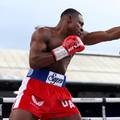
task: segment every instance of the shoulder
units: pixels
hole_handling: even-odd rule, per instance
[[[51,30],[49,28],[45,27],[38,27],[40,28],[35,28],[35,30],[32,35],[33,36],[37,36],[35,35],[39,36],[46,37],[50,35],[51,34]]]
[[[32,35],[32,40],[42,40],[43,41],[49,39],[51,35],[51,29],[50,29],[46,27],[40,27],[38,28],[39,27],[35,28],[35,30]]]
[[[86,37],[88,36],[89,32],[85,31],[83,31],[81,37],[82,40],[85,45],[86,42]]]

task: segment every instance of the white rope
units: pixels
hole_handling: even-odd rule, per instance
[[[15,98],[11,98],[5,97],[3,99],[3,103],[13,103],[15,100]]]
[[[73,102],[76,103],[103,103],[103,101],[104,103],[103,98],[72,98]],[[120,103],[120,98],[104,98],[105,102],[108,103]],[[103,117],[83,117],[82,120],[104,120]],[[9,98],[11,97],[7,98],[9,97],[4,97],[3,99],[3,103],[13,103],[15,100],[15,98]],[[105,120],[120,120],[120,117],[105,117]],[[3,120],[10,120],[7,118],[3,118]]]
[[[101,117],[82,117],[82,120],[103,120],[103,118]],[[120,120],[120,117],[107,117],[107,120]],[[10,120],[7,118],[3,118],[3,120]]]
[[[102,98],[72,98],[73,102],[76,103],[102,103],[103,102]]]
[[[120,102],[120,98],[105,98],[107,103],[119,103]]]
[[[73,102],[76,103],[102,103],[103,102],[103,98],[72,98]],[[105,98],[106,102],[109,103],[119,103],[120,102],[120,98]],[[15,100],[15,98],[12,98],[8,97],[10,98],[6,97],[4,99],[3,97],[3,102],[6,103],[13,103]]]
[[[101,117],[83,117],[82,120],[103,120],[103,118]],[[120,120],[120,117],[106,117],[106,120]]]
[[[103,102],[103,98],[72,98],[73,102],[76,103],[102,103]],[[105,101],[108,103],[119,103],[120,102],[120,98],[105,98]]]

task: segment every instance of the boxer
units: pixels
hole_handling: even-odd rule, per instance
[[[67,77],[65,75],[68,66],[72,58],[76,52],[81,52],[85,49],[85,45],[91,45],[96,44],[102,42],[114,40],[120,38],[120,27],[114,27],[105,31],[87,32],[83,29],[84,22],[82,14],[73,8],[69,8],[64,11],[61,15],[59,23],[54,27],[45,27],[37,28],[32,35],[30,46],[29,61],[30,68],[31,68],[22,83],[19,89],[19,92],[13,105],[12,110],[10,116],[10,120],[39,120],[37,119],[44,120],[82,120],[81,115],[79,111],[72,101],[72,97],[70,93],[67,89],[65,84],[66,84]]]

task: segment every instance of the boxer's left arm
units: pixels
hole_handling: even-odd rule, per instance
[[[89,32],[91,33],[84,31],[83,33],[82,40],[85,45],[91,45],[96,44],[102,42],[108,41],[115,40],[120,38],[120,27],[114,27],[110,29],[109,30],[103,31]]]

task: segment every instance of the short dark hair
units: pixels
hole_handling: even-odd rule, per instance
[[[61,15],[61,18],[66,15],[71,14],[69,15],[74,14],[78,14],[83,15],[81,13],[76,10],[72,8],[67,8],[69,9],[64,10]]]

